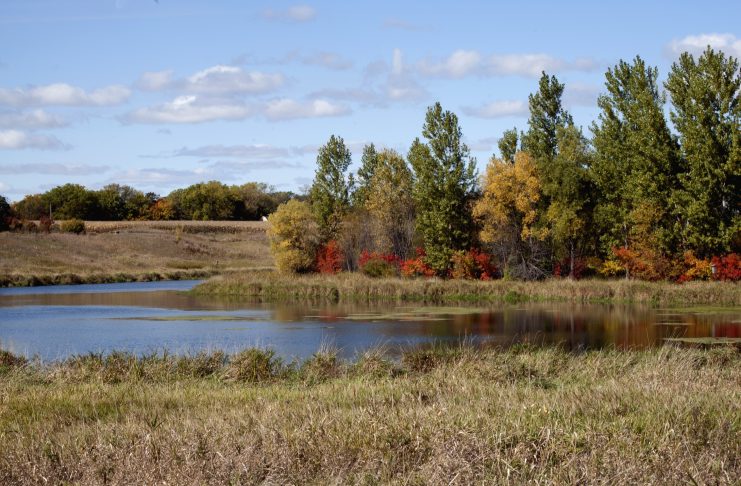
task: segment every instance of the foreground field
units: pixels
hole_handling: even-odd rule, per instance
[[[0,286],[15,286],[193,278],[199,278],[217,273],[226,273],[258,268],[270,268],[273,264],[265,234],[266,222],[207,222],[169,221],[165,222],[86,222],[87,234],[79,235],[60,233],[42,234],[0,233]]]
[[[518,349],[502,352],[463,348],[409,351],[398,364],[385,361],[382,354],[370,352],[353,363],[340,363],[331,352],[320,353],[302,365],[285,366],[264,351],[248,350],[226,361],[219,352],[186,359],[160,355],[137,359],[124,355],[84,357],[45,367],[18,363],[9,354],[0,360],[0,418],[0,483],[235,484],[419,483],[448,484],[539,482],[557,484],[590,483],[735,484],[741,476],[741,354],[732,348],[697,350],[666,347],[645,351],[605,351],[571,354],[555,349]]]
[[[316,299],[332,301],[408,301],[438,303],[467,301],[474,302],[502,301],[514,303],[531,300],[549,300],[579,302],[627,302],[677,306],[700,305],[741,306],[741,287],[738,283],[724,282],[692,282],[684,284],[617,280],[594,280],[574,281],[563,279],[529,282],[497,280],[488,282],[465,280],[370,278],[358,273],[331,275],[295,275],[287,276],[274,272],[255,272],[247,274],[213,278],[193,289],[196,294],[247,297],[269,300],[309,300]]]

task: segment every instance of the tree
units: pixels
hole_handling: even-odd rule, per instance
[[[357,172],[356,187],[353,196],[353,203],[356,207],[360,207],[364,205],[368,197],[369,188],[379,162],[378,153],[373,143],[364,146],[361,161],[361,165]]]
[[[646,227],[644,208],[650,207],[655,219],[649,226],[658,250],[666,252],[672,249],[670,196],[678,185],[677,175],[680,170],[677,145],[668,128],[663,110],[664,99],[657,89],[658,70],[648,67],[640,57],[636,57],[631,65],[623,60],[606,72],[607,93],[599,96],[598,105],[601,110],[598,123],[593,123],[594,143],[596,151],[591,173],[600,195],[595,217],[601,226],[603,251],[616,246],[628,247],[641,235],[633,234],[637,220],[641,218],[642,232]]]
[[[498,147],[500,151],[501,159],[509,163],[514,163],[514,157],[518,149],[518,133],[516,128],[505,130],[501,138],[498,142]]]
[[[411,146],[408,158],[415,174],[414,197],[418,213],[417,228],[423,238],[426,255],[426,262],[440,275],[446,274],[450,267],[452,254],[458,250],[467,249],[470,243],[473,224],[471,212],[471,202],[475,187],[475,159],[471,157],[468,147],[461,141],[462,135],[457,116],[449,111],[443,111],[439,102],[427,109],[425,122],[423,126],[423,135],[428,141],[424,145],[417,138]]]
[[[0,195],[0,231],[4,231],[8,230],[9,226],[9,220],[12,215],[11,208],[7,201],[5,197]]]
[[[307,203],[296,200],[291,200],[279,206],[269,219],[268,235],[270,240],[270,245],[278,270],[283,272],[298,273],[313,271],[316,260],[316,252],[320,245],[317,225],[311,207]]]
[[[556,256],[569,258],[569,276],[574,278],[574,264],[579,245],[585,241],[584,230],[591,217],[591,206],[590,195],[593,191],[589,180],[587,171],[591,163],[592,154],[588,142],[580,130],[569,120],[566,125],[557,127],[557,152],[549,168],[550,175],[549,179],[550,185],[543,184],[543,192],[548,194],[550,201],[545,217],[550,236],[555,247]]]
[[[377,155],[377,166],[368,187],[367,198],[364,206],[372,217],[377,250],[385,253],[389,252],[402,258],[406,257],[411,250],[414,233],[414,219],[413,176],[404,158],[393,150],[384,150]]]
[[[326,144],[320,148],[317,157],[317,167],[309,195],[313,211],[318,224],[321,237],[324,242],[335,239],[338,235],[342,219],[349,208],[351,186],[346,176],[346,172],[351,162],[351,154],[341,137],[332,135]]]
[[[96,194],[90,191],[81,185],[68,183],[64,185],[55,187],[42,195],[43,206],[45,210],[42,214],[47,213],[51,205],[53,217],[57,219],[92,219],[98,211]]]
[[[701,256],[706,256],[731,251],[731,241],[741,230],[741,102],[739,95],[741,90],[741,72],[738,61],[708,47],[696,62],[691,54],[685,53],[673,64],[665,86],[671,96],[672,108],[670,117],[680,137],[682,158],[687,162],[686,171],[680,175],[681,188],[676,195],[676,206],[680,215],[680,223],[676,229],[680,233],[685,246]]]
[[[538,204],[542,196],[542,192],[534,159],[529,153],[520,151],[515,156],[514,165],[500,159],[492,158],[487,166],[482,183],[482,196],[474,206],[474,215],[481,224],[480,240],[487,244],[498,258],[504,268],[505,275],[526,279],[539,278],[545,275],[542,262],[543,256],[542,242],[547,233],[536,225]]]
[[[217,181],[210,181],[206,183],[198,183],[183,189],[176,190],[169,194],[167,198],[172,205],[177,219],[196,220],[230,220],[235,219],[235,213],[238,202],[236,193],[228,186]]]

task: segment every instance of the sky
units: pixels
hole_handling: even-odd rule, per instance
[[[565,82],[564,104],[587,134],[598,113],[595,100],[604,89],[604,73],[621,59],[628,61],[639,55],[658,70],[662,81],[681,51],[700,53],[707,44],[741,58],[741,1],[508,1],[308,1],[304,3],[238,0],[1,0],[0,5],[0,176],[0,193],[11,202],[71,181],[95,190],[114,182],[163,195],[196,182],[218,180],[228,184],[262,181],[278,190],[303,191],[311,182],[316,166],[316,151],[333,134],[341,136],[353,154],[353,169],[357,169],[363,145],[371,143],[405,153],[415,137],[420,137],[426,108],[437,101],[457,114],[465,139],[482,172],[504,129],[527,129],[527,97],[536,90],[542,70]]]

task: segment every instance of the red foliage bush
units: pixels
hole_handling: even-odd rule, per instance
[[[435,271],[426,264],[425,261],[426,254],[423,248],[416,248],[416,257],[412,259],[408,259],[401,262],[401,266],[400,268],[402,276],[407,277],[431,277],[435,275]]]
[[[629,249],[625,247],[614,247],[612,250],[614,256],[629,273],[630,277],[642,280],[655,281],[669,278],[673,276],[676,277],[673,267],[672,262],[659,253],[651,250],[639,251]]]
[[[711,259],[711,263],[715,268],[712,278],[715,280],[728,281],[732,281],[736,282],[741,280],[741,259],[737,253],[731,253],[724,256],[716,256]]]
[[[392,254],[387,254],[376,252],[369,252],[368,250],[364,249],[361,253],[358,263],[361,270],[371,261],[375,260],[379,260],[393,265],[398,268],[401,264],[401,259],[399,256]]]
[[[342,266],[343,256],[338,244],[335,240],[330,240],[327,244],[321,247],[317,253],[317,264],[316,264],[318,272],[324,274],[335,274],[341,271]]]
[[[477,249],[471,249],[466,252],[461,251],[454,254],[451,260],[453,264],[450,274],[451,277],[457,279],[471,279],[490,280],[495,276],[496,268],[491,262],[491,256]]]

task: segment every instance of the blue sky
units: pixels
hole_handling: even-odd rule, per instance
[[[370,142],[405,153],[412,140],[420,134],[426,107],[437,101],[458,114],[465,138],[483,169],[504,129],[527,126],[527,95],[536,89],[541,69],[566,83],[565,103],[585,132],[597,113],[595,105],[607,67],[638,54],[660,70],[662,80],[680,51],[700,52],[707,43],[741,58],[741,2],[650,2],[456,1],[290,2],[153,0],[3,0],[0,4],[0,124],[0,193],[12,201],[70,181],[96,189],[113,181],[165,195],[176,187],[216,179],[233,185],[255,180],[297,192],[313,178],[316,150],[334,133],[344,138],[358,163],[363,144]]]

